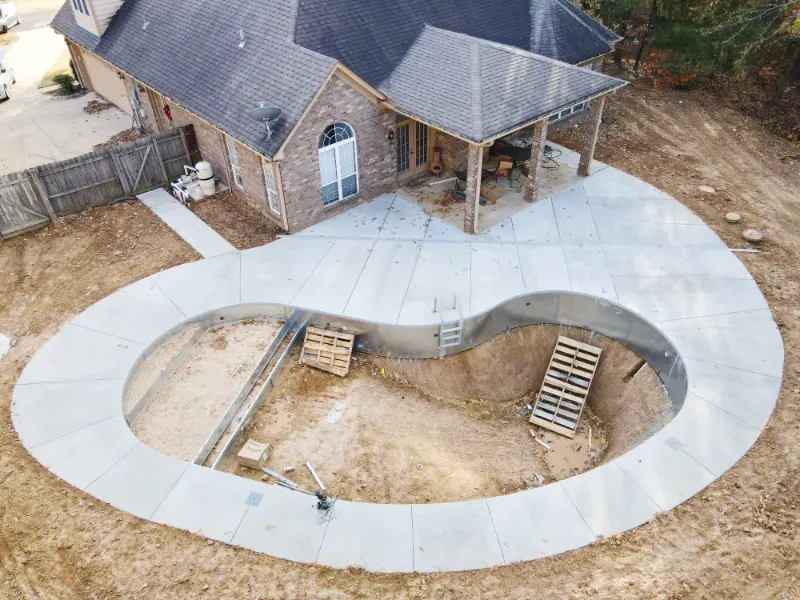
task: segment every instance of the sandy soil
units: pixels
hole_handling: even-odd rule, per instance
[[[219,193],[213,197],[193,204],[191,210],[230,243],[240,250],[248,249],[266,244],[274,240],[283,231],[269,219],[231,193]]]
[[[132,425],[132,430],[141,441],[161,453],[192,462],[199,451],[274,338],[282,323],[274,321],[247,320],[219,326],[211,329],[201,337],[174,373],[140,413]]]
[[[767,429],[744,459],[704,492],[643,527],[583,549],[547,559],[485,571],[428,575],[381,575],[300,565],[249,552],[134,518],[98,502],[51,475],[23,449],[10,423],[9,406],[13,385],[26,362],[63,321],[118,288],[145,275],[197,256],[143,207],[90,210],[91,219],[0,243],[0,331],[20,339],[0,364],[0,598],[82,599],[101,598],[345,599],[527,599],[792,600],[800,595],[800,542],[798,536],[800,485],[800,280],[800,163],[795,146],[764,131],[761,124],[701,94],[634,89],[620,92],[609,100],[597,157],[670,192],[704,218],[731,246],[742,247],[741,229],[722,220],[729,207],[740,210],[747,224],[762,227],[768,236],[759,254],[741,256],[764,292],[778,320],[786,346],[785,379],[777,407]],[[696,187],[707,182],[722,190],[711,197],[700,194]]]
[[[130,412],[155,381],[164,371],[202,325],[198,324],[191,324],[174,333],[162,342],[141,364],[131,380],[124,401],[124,409],[126,414]]]

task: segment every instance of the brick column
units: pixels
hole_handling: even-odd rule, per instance
[[[474,234],[479,232],[479,209],[483,154],[483,147],[474,144],[470,144],[468,154],[467,180],[464,231],[470,234]]]
[[[605,101],[605,95],[595,99],[591,103],[588,115],[582,126],[581,134],[582,138],[582,143],[581,154],[577,173],[581,176],[588,176],[590,173],[590,166],[593,158]]]
[[[531,156],[529,164],[529,173],[523,184],[523,196],[526,202],[533,202],[537,200],[539,186],[541,181],[541,177],[544,147],[545,145],[548,127],[548,120],[545,119],[534,124],[532,134],[533,139],[531,150]]]

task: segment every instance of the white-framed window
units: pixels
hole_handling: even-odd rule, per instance
[[[356,140],[352,127],[346,123],[337,122],[328,126],[319,137],[318,154],[321,178],[323,206],[327,206],[344,199],[358,194],[358,176]]]
[[[72,0],[72,4],[75,10],[79,12],[88,16],[90,15],[87,0]]]
[[[548,118],[548,122],[551,123],[564,119],[568,117],[572,114],[583,111],[587,109],[587,102],[583,102],[570,107],[563,110],[558,113],[553,114]]]
[[[268,201],[270,209],[276,214],[280,214],[280,209],[277,186],[275,178],[275,165],[272,163],[267,161],[263,161],[263,165]]]
[[[238,156],[235,141],[230,136],[226,135],[226,142],[230,159],[234,182],[239,189],[244,190],[244,183],[239,164]]]

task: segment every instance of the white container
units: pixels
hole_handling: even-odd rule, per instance
[[[193,184],[188,187],[187,190],[192,200],[196,201],[200,200],[205,197],[204,189],[203,191],[202,187],[202,182],[198,184]]]
[[[195,168],[196,168],[200,186],[205,196],[210,196],[214,194],[216,190],[216,187],[214,179],[213,169],[210,163],[206,161],[198,162]]]

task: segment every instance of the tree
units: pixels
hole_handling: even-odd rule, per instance
[[[644,48],[654,24],[654,21],[657,15],[657,0],[652,0],[652,2],[647,24],[639,46],[633,69],[635,73],[638,71]]]

